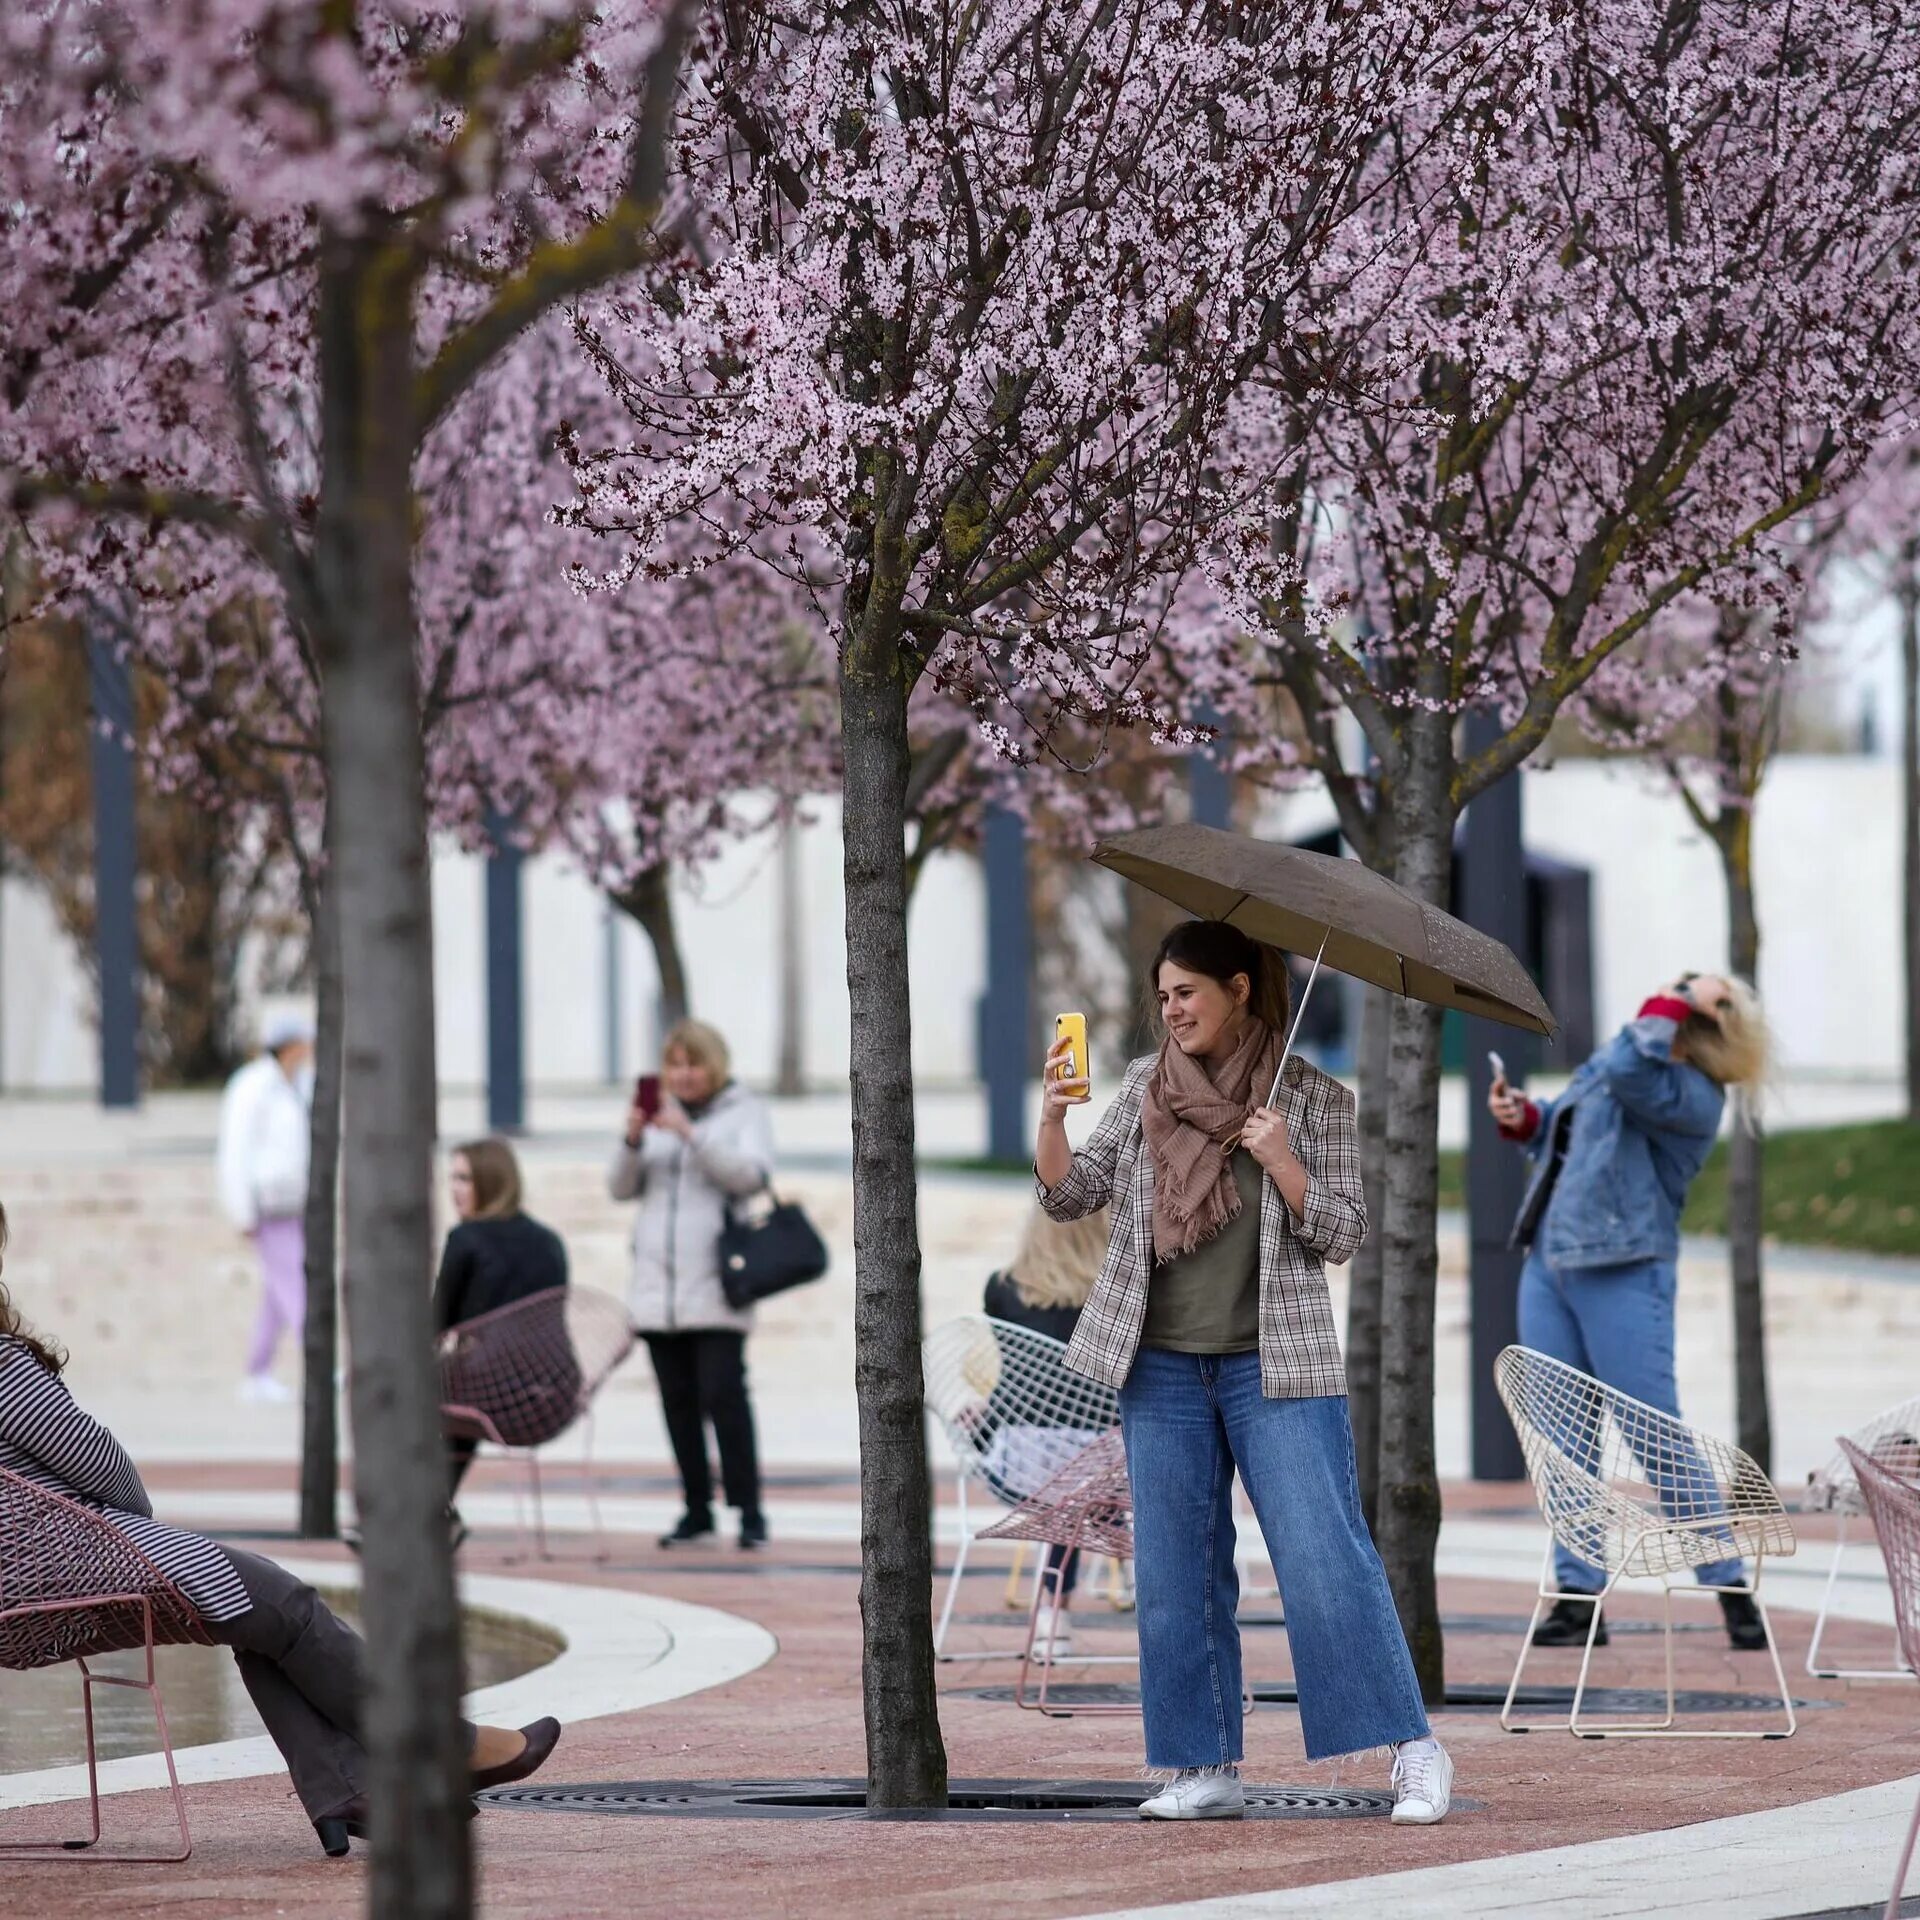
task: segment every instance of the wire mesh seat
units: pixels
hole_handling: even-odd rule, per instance
[[[1848,1438],[1840,1441],[1840,1456],[1854,1480],[1854,1496],[1873,1525],[1887,1569],[1901,1654],[1909,1668],[1920,1669],[1920,1487],[1910,1473],[1897,1471],[1899,1463],[1912,1464],[1897,1452],[1875,1456]],[[1898,1920],[1903,1888],[1920,1828],[1920,1806],[1918,1802],[1900,1853],[1885,1913],[1889,1920]]]
[[[623,1303],[595,1288],[570,1286],[545,1290],[449,1328],[440,1345],[442,1428],[450,1438],[484,1441],[518,1455],[527,1467],[538,1553],[549,1558],[538,1449],[584,1420],[582,1471],[595,1540],[605,1539],[592,1467],[593,1399],[631,1351],[636,1339]]]
[[[1038,1543],[1079,1553],[1104,1555],[1119,1565],[1133,1557],[1132,1501],[1123,1442],[1116,1428],[1092,1441],[1058,1468],[1004,1518],[979,1532],[977,1538]],[[1057,1608],[1061,1602],[1061,1571],[1043,1562],[1030,1601],[1027,1636],[1014,1698],[1019,1706],[1044,1712],[1105,1715],[1138,1713],[1137,1706],[1054,1706],[1049,1699],[1054,1662],[1042,1660],[1040,1686],[1034,1698],[1027,1695],[1041,1603]],[[1078,1664],[1132,1664],[1138,1656],[1080,1656]]]
[[[31,1857],[71,1857],[97,1845],[101,1832],[93,1689],[104,1684],[145,1691],[154,1713],[181,1843],[177,1853],[101,1854],[93,1858],[150,1863],[184,1861],[193,1847],[154,1663],[156,1645],[214,1643],[205,1625],[179,1588],[104,1515],[0,1467],[0,1669],[19,1673],[74,1662],[81,1675],[89,1785],[90,1831],[84,1838],[0,1842],[0,1853]],[[144,1677],[94,1672],[87,1662],[100,1655],[136,1650],[144,1653]]]
[[[1496,1384],[1515,1427],[1550,1539],[1536,1599],[1500,1719],[1507,1731],[1532,1731],[1513,1722],[1513,1706],[1542,1610],[1562,1598],[1593,1599],[1587,1641],[1566,1727],[1578,1737],[1779,1738],[1791,1735],[1796,1724],[1773,1632],[1758,1590],[1766,1556],[1792,1555],[1796,1544],[1790,1521],[1769,1479],[1745,1452],[1542,1353],[1513,1345],[1495,1363]],[[1784,1730],[1677,1729],[1671,1604],[1674,1592],[1750,1593],[1761,1616],[1786,1718]],[[1581,1713],[1603,1603],[1622,1579],[1658,1579],[1662,1588],[1667,1710],[1661,1721],[1583,1725]],[[1601,1593],[1564,1594],[1553,1582],[1553,1546],[1556,1542],[1606,1575]],[[1736,1584],[1706,1585],[1679,1577],[1738,1558],[1753,1562],[1752,1576]]]
[[[1064,1343],[1043,1334],[983,1315],[967,1315],[934,1328],[922,1345],[926,1403],[952,1445],[956,1465],[961,1538],[935,1633],[936,1657],[947,1659],[944,1648],[968,1554],[976,1536],[968,1499],[972,1482],[1003,1507],[1016,1507],[1093,1442],[1119,1427],[1115,1390],[1066,1370]],[[1025,1657],[1011,1653],[968,1657]]]
[[[1820,1678],[1870,1679],[1914,1677],[1914,1668],[1895,1650],[1902,1663],[1883,1668],[1851,1668],[1820,1664],[1820,1651],[1838,1578],[1849,1543],[1850,1522],[1865,1516],[1868,1508],[1845,1441],[1831,1461],[1810,1476],[1802,1509],[1835,1514],[1837,1523],[1833,1557],[1806,1659],[1807,1673]],[[1852,1447],[1899,1480],[1920,1485],[1920,1395],[1884,1410],[1847,1437]]]

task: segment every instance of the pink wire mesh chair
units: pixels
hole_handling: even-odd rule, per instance
[[[102,1832],[93,1700],[95,1686],[120,1686],[146,1691],[153,1709],[180,1837],[178,1852],[97,1854],[89,1858],[138,1863],[179,1862],[190,1857],[192,1843],[163,1704],[154,1669],[155,1646],[165,1644],[214,1645],[206,1627],[180,1590],[103,1515],[0,1467],[0,1669],[19,1673],[74,1661],[81,1674],[89,1780],[90,1830],[84,1839],[4,1841],[0,1854],[52,1859],[84,1853],[99,1842]],[[145,1654],[143,1677],[94,1672],[87,1662],[104,1654],[137,1650]]]
[[[1063,1464],[1003,1519],[980,1531],[976,1538],[1038,1543],[1091,1555],[1104,1555],[1118,1564],[1132,1560],[1133,1550],[1131,1495],[1121,1434],[1115,1429],[1101,1436]],[[1056,1665],[1052,1659],[1041,1661],[1038,1694],[1028,1696],[1041,1603],[1057,1609],[1061,1603],[1061,1572],[1043,1562],[1033,1592],[1014,1701],[1021,1707],[1050,1714],[1114,1715],[1138,1713],[1137,1705],[1055,1705],[1049,1696]],[[1137,1664],[1136,1655],[1075,1655],[1075,1665]]]
[[[1855,1477],[1864,1511],[1870,1517],[1886,1564],[1902,1656],[1910,1668],[1920,1669],[1920,1486],[1844,1437],[1839,1450]],[[1902,1892],[1920,1829],[1920,1806],[1918,1802],[1900,1853],[1885,1914],[1887,1920],[1898,1920]]]
[[[1065,1344],[1046,1335],[983,1315],[965,1315],[933,1329],[922,1346],[926,1404],[951,1443],[956,1466],[961,1539],[934,1636],[936,1658],[1026,1658],[1023,1652],[947,1655],[944,1645],[975,1533],[968,1490],[974,1486],[1004,1507],[1015,1507],[1096,1439],[1119,1426],[1115,1391],[1065,1369]]]
[[[1797,1725],[1769,1618],[1758,1591],[1766,1557],[1793,1554],[1795,1534],[1771,1482],[1749,1455],[1546,1355],[1516,1345],[1503,1350],[1495,1362],[1496,1383],[1521,1442],[1525,1462],[1551,1536],[1535,1603],[1500,1719],[1507,1732],[1536,1730],[1513,1722],[1513,1706],[1541,1612],[1563,1596],[1553,1583],[1553,1545],[1556,1541],[1604,1573],[1565,1730],[1584,1738],[1619,1737],[1758,1739],[1790,1737]],[[1716,1594],[1722,1591],[1749,1592],[1763,1621],[1785,1719],[1784,1730],[1676,1728],[1672,1608],[1674,1593]],[[1658,1579],[1662,1588],[1667,1711],[1660,1721],[1583,1725],[1581,1714],[1602,1605],[1622,1579]],[[1753,1562],[1750,1579],[1738,1587],[1703,1586],[1691,1577],[1694,1569],[1738,1557]]]
[[[1820,1651],[1834,1592],[1848,1546],[1849,1522],[1865,1515],[1867,1506],[1845,1442],[1833,1459],[1809,1478],[1804,1510],[1833,1512],[1837,1520],[1834,1553],[1806,1659],[1806,1671],[1817,1678],[1897,1679],[1914,1677],[1914,1667],[1903,1663],[1881,1668],[1851,1668],[1820,1664]],[[1886,1409],[1847,1437],[1852,1447],[1901,1481],[1920,1485],[1920,1396]],[[1896,1643],[1896,1660],[1902,1658]]]
[[[442,1426],[448,1437],[483,1441],[519,1456],[527,1466],[538,1554],[549,1559],[538,1449],[583,1419],[583,1477],[599,1557],[604,1557],[604,1530],[593,1472],[593,1400],[604,1383],[630,1353],[636,1340],[623,1303],[598,1289],[572,1286],[547,1290],[457,1325],[443,1336],[441,1351]]]

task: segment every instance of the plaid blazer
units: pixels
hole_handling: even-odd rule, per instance
[[[1365,1237],[1367,1222],[1359,1164],[1355,1097],[1346,1087],[1295,1056],[1284,1069],[1280,1104],[1292,1147],[1309,1172],[1304,1215],[1298,1221],[1270,1179],[1263,1181],[1259,1233],[1259,1346],[1263,1391],[1270,1399],[1340,1396],[1348,1389],[1325,1277],[1325,1264],[1349,1261]],[[1119,1092],[1058,1187],[1039,1190],[1040,1204],[1054,1220],[1072,1221],[1111,1203],[1112,1223],[1106,1258],[1070,1343],[1064,1363],[1073,1371],[1116,1388],[1125,1383],[1140,1341],[1153,1262],[1154,1168],[1144,1144],[1139,1110],[1156,1055],[1132,1062]]]

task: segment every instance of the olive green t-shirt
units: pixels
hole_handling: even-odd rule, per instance
[[[1142,1345],[1198,1355],[1256,1351],[1259,1344],[1259,1221],[1263,1175],[1260,1164],[1242,1147],[1231,1155],[1231,1169],[1240,1199],[1239,1213],[1214,1237],[1187,1253],[1155,1265],[1149,1282]]]

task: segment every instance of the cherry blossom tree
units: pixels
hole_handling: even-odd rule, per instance
[[[469,1910],[457,1617],[443,1526],[444,1474],[423,1277],[431,1265],[432,1010],[417,629],[431,620],[413,554],[422,458],[481,377],[543,313],[618,274],[669,264],[665,154],[686,30],[685,13],[648,4],[384,5],[344,0],[197,0],[161,11],[133,0],[24,0],[0,21],[0,294],[10,318],[0,375],[0,462],[15,504],[65,528],[73,583],[111,579],[169,620],[249,590],[280,609],[281,645],[318,686],[347,1025],[346,1294],[355,1347],[352,1404],[365,1543],[377,1913],[435,1916]]]
[[[1849,479],[1911,401],[1919,349],[1913,281],[1920,21],[1910,0],[1818,0],[1792,9],[1629,0],[1572,0],[1555,14],[1540,89],[1507,102],[1480,169],[1456,183],[1404,166],[1365,202],[1387,245],[1410,245],[1410,264],[1383,299],[1366,280],[1342,287],[1312,337],[1313,354],[1342,374],[1332,390],[1272,380],[1246,396],[1235,428],[1239,458],[1273,476],[1268,515],[1214,569],[1252,640],[1231,709],[1287,694],[1300,734],[1269,757],[1269,778],[1324,778],[1352,845],[1424,899],[1444,900],[1454,823],[1470,800],[1543,743],[1558,713],[1669,608],[1742,567],[1772,532]],[[1384,1092],[1380,1437],[1376,1471],[1380,1543],[1429,1697],[1440,1698],[1444,1665],[1432,1569],[1441,1511],[1432,1440],[1438,1013],[1405,1001],[1393,1007]],[[1492,745],[1464,755],[1456,723],[1470,706],[1492,707],[1504,723]],[[1365,743],[1357,760],[1341,732],[1350,721]]]
[[[750,543],[816,594],[838,658],[855,1142],[856,1370],[862,1448],[864,1685],[871,1804],[938,1805],[946,1796],[930,1633],[929,1487],[922,1424],[904,837],[912,695],[927,680],[968,708],[1004,699],[1040,738],[1065,725],[1137,724],[1178,736],[1135,685],[1221,503],[1214,429],[1239,381],[1296,323],[1300,287],[1331,266],[1349,185],[1391,103],[1411,93],[1442,105],[1485,68],[1497,10],[1455,26],[1420,4],[1217,7],[1188,0],[1069,5],[1002,0],[948,14],[865,0],[804,25],[769,8],[733,9],[702,68],[676,150],[689,195],[707,209],[702,264],[663,298],[593,305],[589,345],[631,422],[623,445],[573,448],[580,495],[568,518],[623,545],[592,585],[620,588],[688,521],[709,525],[719,551]]]

